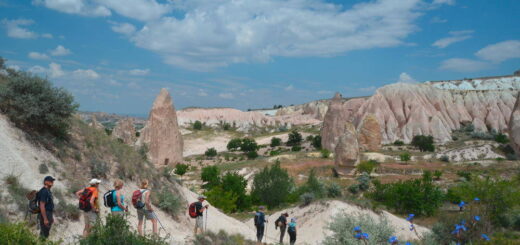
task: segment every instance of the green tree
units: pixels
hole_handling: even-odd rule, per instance
[[[291,146],[300,145],[303,139],[301,134],[296,130],[293,130],[290,134],[289,132],[289,137],[287,142],[287,146]]]
[[[207,183],[203,186],[207,189],[210,189],[216,186],[220,185],[220,171],[218,167],[216,166],[210,166],[202,168],[201,177],[202,181],[206,182]]]
[[[236,198],[236,209],[243,211],[249,209],[251,206],[251,197],[246,194],[247,180],[242,176],[237,173],[231,172],[227,172],[222,178],[221,184],[222,188],[225,192],[231,192]]]
[[[433,136],[432,136],[417,135],[413,137],[411,144],[412,145],[416,147],[422,152],[426,151],[433,152],[435,151],[434,141]]]
[[[51,135],[63,140],[67,137],[71,122],[71,117],[76,111],[78,107],[72,95],[62,88],[53,87],[51,83],[46,79],[24,72],[18,72],[8,77],[8,81],[0,91],[0,111],[7,115],[15,125],[29,132],[44,135]]]
[[[182,177],[187,171],[189,169],[189,165],[185,164],[178,164],[175,166],[175,170],[174,173]]]
[[[203,125],[202,126],[202,122],[198,120],[196,120],[193,125],[193,129],[196,130],[201,130]]]
[[[508,135],[506,135],[502,133],[499,133],[495,135],[495,141],[499,143],[505,144],[509,142],[509,140],[507,136]]]
[[[314,197],[319,198],[320,198],[324,197],[325,193],[325,185],[317,178],[315,169],[314,168],[310,170],[310,173],[308,178],[306,182],[302,188],[302,192],[306,193],[310,193],[314,194]]]
[[[321,148],[320,154],[321,152],[321,157],[324,158],[329,158],[331,153],[328,149],[323,148],[322,150]]]
[[[322,140],[320,135],[315,135],[317,136],[314,136],[311,143],[314,148],[319,150],[320,149],[322,148],[322,142],[321,142]]]
[[[294,185],[293,181],[286,170],[281,168],[280,162],[276,162],[274,165],[265,167],[262,171],[256,174],[253,181],[252,191],[252,195],[255,200],[260,203],[265,204],[270,207],[276,207],[287,201],[288,196],[290,192]]]
[[[207,197],[209,202],[213,205],[223,210],[224,212],[229,213],[234,212],[236,209],[236,204],[238,197],[237,195],[230,191],[225,191],[222,186],[215,186],[210,190],[205,193]]]
[[[364,161],[360,163],[356,166],[358,173],[362,173],[365,172],[369,174],[381,164],[378,161],[374,160],[367,160],[369,161]]]
[[[205,152],[205,156],[212,158],[216,156],[218,155],[216,154],[218,154],[216,149],[212,147],[213,148],[208,148]]]
[[[272,140],[271,141],[270,146],[272,147],[276,147],[281,145],[282,140],[280,138],[274,137],[270,139]]]
[[[227,149],[230,151],[236,151],[240,148],[242,143],[242,139],[238,138],[234,138],[229,141],[227,145]]]
[[[258,149],[259,148],[257,143],[256,142],[253,138],[246,138],[242,139],[240,147],[241,151],[245,152],[243,153],[254,152],[252,151],[256,152]]]
[[[403,153],[399,155],[401,161],[407,162],[411,160],[411,156],[410,153],[406,152]]]
[[[395,140],[393,144],[397,146],[401,146],[404,145],[404,142],[400,140],[396,140],[396,142]]]

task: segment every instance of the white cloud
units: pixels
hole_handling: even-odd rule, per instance
[[[349,9],[319,0],[296,0],[278,1],[274,0],[254,1],[178,1],[176,7],[186,12],[181,19],[170,16],[146,23],[144,27],[130,38],[137,46],[162,54],[166,63],[187,69],[204,71],[236,63],[253,62],[268,62],[275,56],[290,57],[317,56],[323,57],[340,55],[353,50],[390,47],[402,45],[406,37],[417,29],[413,22],[420,15],[418,8],[421,0],[383,0],[357,4]]]
[[[21,69],[21,67],[17,65],[7,65],[7,68],[12,69],[16,71],[20,71]]]
[[[108,80],[108,83],[109,85],[118,87],[122,85],[121,83],[113,79],[109,79],[111,80]]]
[[[398,82],[407,83],[416,83],[417,81],[415,79],[405,72],[402,72],[399,76]]]
[[[154,0],[96,0],[96,2],[113,10],[119,14],[123,16],[143,21],[148,21],[155,20],[159,18],[163,15],[171,11],[174,7],[170,4],[161,4]]]
[[[65,56],[71,54],[71,51],[63,46],[62,45],[58,45],[56,48],[50,51],[50,54],[54,56]]]
[[[45,38],[52,39],[53,37],[53,35],[49,33],[45,33],[41,35],[44,39]]]
[[[441,18],[437,16],[433,17],[430,21],[432,23],[445,23],[449,21],[446,19]]]
[[[459,58],[452,58],[442,62],[440,67],[441,69],[454,71],[461,72],[472,72],[481,70],[485,69],[489,67],[488,63],[476,60],[467,59]]]
[[[478,51],[475,55],[483,60],[487,60],[492,62],[499,63],[509,59],[520,58],[520,40],[509,40],[486,46]]]
[[[133,69],[129,71],[130,76],[131,75],[138,76],[142,76],[147,75],[150,71],[150,69]]]
[[[449,33],[450,37],[443,38],[436,41],[431,45],[440,48],[445,48],[454,43],[463,41],[468,39],[472,37],[473,30],[465,30],[463,31],[453,31]]]
[[[442,5],[440,4],[454,5],[456,1],[454,0],[434,0],[433,3],[434,4],[435,4]]]
[[[49,56],[43,53],[35,52],[30,52],[28,55],[29,58],[37,60],[44,60],[49,59]]]
[[[130,35],[134,33],[135,33],[136,29],[132,24],[126,23],[121,23],[111,22],[112,26],[111,29],[115,32],[126,35]]]
[[[42,5],[48,8],[56,10],[60,12],[71,14],[77,14],[87,16],[110,16],[111,14],[110,10],[104,6],[93,3],[91,1],[77,0],[34,0],[33,3],[37,5]]]
[[[65,75],[65,71],[62,70],[61,65],[53,62],[51,63],[50,63],[48,68],[47,68],[40,66],[34,66],[30,68],[29,67],[29,72],[33,73],[42,74],[49,76],[50,78],[54,78],[63,77],[61,76]]]
[[[290,91],[294,89],[294,87],[292,84],[284,88],[285,91]]]
[[[233,99],[234,97],[235,96],[231,93],[221,93],[218,95],[220,98],[227,99]]]
[[[208,95],[203,89],[199,89],[198,93],[196,94],[199,96],[204,97]]]
[[[83,79],[96,79],[100,77],[100,76],[98,73],[91,69],[85,69],[87,70],[80,69],[78,69],[74,71],[73,74],[75,76],[78,78]]]
[[[24,27],[24,26],[28,26],[33,24],[34,22],[33,20],[27,19],[20,19],[10,20],[4,19],[3,21],[2,19],[2,23],[6,28],[7,32],[7,36],[12,38],[27,39],[33,39],[38,37],[38,34],[25,28]]]
[[[32,73],[41,74],[46,73],[47,69],[41,66],[35,65],[37,66],[34,66],[30,67],[28,71]]]

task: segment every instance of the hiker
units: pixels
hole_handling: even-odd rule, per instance
[[[40,236],[42,239],[46,239],[49,237],[49,233],[52,225],[54,221],[53,216],[54,205],[53,200],[51,189],[55,180],[52,176],[46,176],[43,182],[43,186],[40,190],[36,195],[36,199],[38,203],[39,207],[39,211],[38,218],[40,229]]]
[[[287,217],[289,216],[288,213],[283,213],[275,222],[275,229],[279,227],[280,229],[280,238],[279,243],[282,244],[283,244],[283,238],[284,238],[287,226]]]
[[[196,223],[194,231],[194,234],[197,235],[199,229],[200,230],[202,234],[205,230],[204,229],[204,223],[203,214],[206,209],[210,206],[207,205],[203,206],[203,203],[206,199],[206,197],[202,195],[200,195],[197,202],[195,202],[196,213]]]
[[[265,227],[265,223],[267,223],[267,221],[265,218],[264,207],[262,206],[261,205],[258,209],[258,210],[255,215],[254,222],[255,226],[257,230],[257,244],[261,244],[264,235]]]
[[[296,220],[295,218],[291,218],[291,222],[288,224],[288,228],[287,229],[290,239],[290,245],[294,245],[296,241],[297,232],[296,231]]]
[[[139,190],[138,190],[141,195],[139,197],[139,202],[143,204],[142,207],[137,207],[138,221],[138,234],[143,235],[143,228],[144,219],[152,221],[153,233],[158,235],[157,219],[152,206],[150,198],[151,192],[148,188],[149,186],[149,181],[146,179],[141,181],[141,185]]]
[[[85,225],[83,233],[83,237],[87,237],[90,233],[91,229],[96,223],[99,218],[99,200],[98,202],[99,193],[98,189],[101,182],[102,181],[98,179],[94,178],[89,181],[90,186],[80,190],[76,192],[76,196],[80,199],[80,209],[84,211],[84,219]]]
[[[113,198],[115,206],[111,207],[111,213],[115,215],[120,215],[120,216],[124,215],[125,212],[128,212],[128,208],[124,203],[124,195],[120,192],[123,187],[123,181],[119,179],[118,179],[114,181],[114,187],[115,189],[113,193]]]

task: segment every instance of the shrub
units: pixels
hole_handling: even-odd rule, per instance
[[[337,198],[342,196],[342,192],[341,188],[338,184],[334,183],[331,183],[331,184],[327,186],[327,196],[330,198]]]
[[[254,177],[251,194],[255,201],[256,200],[260,203],[266,204],[270,207],[276,207],[285,202],[290,192],[294,185],[292,178],[288,174],[287,170],[281,168],[279,160],[274,165],[265,167],[261,172],[257,173]]]
[[[445,162],[450,162],[450,160],[449,156],[445,155],[444,155],[440,157],[439,160]]]
[[[495,135],[495,141],[499,143],[505,144],[509,142],[509,140],[507,136],[507,135],[501,133],[497,133],[499,134]]]
[[[30,190],[22,186],[17,176],[11,174],[11,175],[6,176],[4,180],[7,186],[8,193],[9,193],[11,197],[17,205],[19,210],[23,212],[27,211],[26,207],[28,203],[26,196],[30,191]]]
[[[313,141],[314,137],[313,135],[308,135],[305,139],[306,141],[311,142]]]
[[[417,135],[413,137],[411,144],[412,145],[416,147],[422,152],[426,151],[433,152],[435,151],[434,141],[433,136],[432,136]]]
[[[456,174],[460,177],[465,179],[463,180],[470,181],[472,180],[472,177],[471,172],[467,171],[457,171]]]
[[[487,140],[492,140],[496,137],[495,136],[493,133],[489,133],[478,131],[471,133],[471,137],[474,139]]]
[[[302,141],[302,136],[298,131],[294,130],[289,134],[288,142],[287,140],[287,146],[291,146],[300,145]]]
[[[305,193],[300,196],[300,201],[301,201],[303,206],[306,206],[312,203],[315,199],[316,198],[314,194],[312,193]]]
[[[381,164],[378,161],[374,160],[368,160],[370,161],[366,161],[359,163],[356,167],[356,168],[359,173],[363,173],[365,172],[369,174]]]
[[[315,149],[320,149],[322,148],[322,144],[321,140],[322,140],[320,135],[315,135],[317,136],[314,136],[311,143],[312,145]]]
[[[48,167],[45,163],[41,163],[39,166],[39,173],[42,174],[47,174],[49,172],[49,168]]]
[[[276,150],[273,150],[269,152],[270,157],[271,156],[275,156],[280,154],[280,152]]]
[[[400,213],[413,213],[417,215],[423,215],[430,216],[436,213],[437,210],[443,202],[444,195],[438,186],[435,186],[432,181],[430,172],[430,175],[424,174],[422,179],[409,180],[388,184],[382,184],[377,181],[374,182],[375,190],[368,195],[374,200],[382,203],[388,207],[393,208]]]
[[[57,245],[60,244],[56,242],[40,240],[40,238],[32,232],[28,226],[24,223],[0,223],[0,241],[2,241],[2,244],[8,244],[39,245]]]
[[[217,156],[217,151],[216,149],[212,147],[213,148],[208,148],[205,152],[205,156],[208,157],[212,158],[216,156]]]
[[[174,173],[182,177],[188,170],[189,169],[189,165],[185,164],[178,164],[175,166],[175,170]]]
[[[271,141],[270,146],[272,147],[276,147],[281,145],[282,141],[280,138],[274,137],[270,139],[272,140]]]
[[[393,144],[396,146],[400,146],[404,145],[404,142],[400,140],[396,140],[396,142],[395,140]]]
[[[90,161],[91,166],[91,173],[92,177],[97,178],[103,178],[107,177],[107,173],[109,173],[109,168],[107,164],[96,158],[95,158]]]
[[[475,128],[473,124],[467,124],[469,125],[462,126],[461,129],[462,131],[467,132],[472,132],[476,129]]]
[[[246,240],[242,235],[236,234],[229,235],[225,231],[221,230],[217,233],[215,233],[210,231],[206,231],[202,234],[196,235],[192,245],[255,245],[256,243],[252,241]]]
[[[394,234],[394,229],[389,224],[387,220],[383,218],[381,219],[374,219],[367,215],[359,215],[359,216],[342,213],[335,216],[332,221],[328,224],[327,229],[331,233],[324,240],[322,244],[327,245],[337,245],[360,244],[373,245],[388,244],[388,238]],[[363,232],[369,234],[370,238],[364,243],[354,237],[352,232],[356,226],[360,226]]]
[[[411,157],[410,153],[406,152],[403,153],[399,155],[401,161],[408,162],[410,159],[411,161]]]
[[[229,123],[225,123],[222,125],[222,129],[225,131],[227,131],[231,129],[231,125]]]
[[[258,157],[258,153],[255,151],[251,151],[246,153],[248,159],[256,159]]]
[[[369,189],[370,185],[370,177],[368,173],[364,172],[361,175],[356,178],[356,179],[358,183],[351,185],[348,189],[352,194],[356,194],[362,191],[365,191]]]
[[[452,138],[453,141],[457,141],[459,138],[457,136],[453,135]]]
[[[298,152],[302,150],[302,147],[298,145],[294,145],[291,147],[291,151],[296,152]]]
[[[441,176],[443,175],[443,171],[439,170],[435,170],[433,174],[436,180],[440,180]]]
[[[320,154],[321,152],[321,157],[324,158],[329,158],[331,153],[330,152],[328,149],[323,148],[322,150],[321,148]]]
[[[112,215],[108,215],[104,224],[101,222],[94,226],[89,236],[85,238],[79,239],[79,244],[82,245],[101,244],[106,245],[132,244],[139,245],[165,245],[167,244],[163,239],[158,236],[148,235],[150,236],[140,236],[135,232],[131,230],[130,226],[127,221],[122,216]]]
[[[252,138],[245,138],[243,139],[242,139],[240,147],[241,151],[245,153],[250,152],[256,151],[255,152],[259,149],[258,145],[254,139]]]
[[[210,166],[202,168],[201,177],[202,181],[207,182],[204,186],[204,188],[209,189],[213,188],[212,187],[220,185],[220,171],[217,166]]]
[[[160,190],[156,195],[156,199],[154,203],[155,204],[162,210],[167,213],[171,215],[176,216],[183,206],[178,194],[179,193],[173,193],[172,190],[165,187]]]
[[[16,126],[24,129],[28,132],[43,135],[51,135],[59,139],[66,139],[71,122],[72,115],[76,112],[78,105],[74,102],[74,98],[65,89],[54,87],[48,80],[23,72],[17,72],[16,75],[10,76],[7,83],[0,92],[0,111],[7,115]]]
[[[234,138],[229,141],[227,145],[227,149],[230,151],[237,151],[240,147],[242,143],[242,139],[238,138]]]
[[[306,183],[301,187],[300,192],[301,193],[305,192],[308,193],[312,193],[316,198],[320,198],[324,197],[325,193],[325,187],[323,183],[316,177],[315,169],[314,168],[310,170],[309,178],[308,176]]]
[[[223,186],[217,186],[206,192],[206,196],[207,196],[209,202],[210,202],[215,206],[223,210],[224,212],[229,213],[236,211],[236,203],[238,198],[237,195],[230,191],[226,191],[221,187]]]
[[[196,130],[201,130],[203,125],[202,125],[201,121],[197,120],[196,120],[193,125],[193,129]]]

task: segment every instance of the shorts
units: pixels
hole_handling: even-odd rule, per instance
[[[85,225],[89,225],[91,226],[95,225],[99,217],[99,214],[93,211],[88,211],[90,212],[84,212],[84,217]]]
[[[197,216],[196,219],[196,228],[204,229],[204,220],[203,216]]]
[[[155,219],[155,215],[154,215],[153,211],[145,210],[144,208],[142,209],[137,209],[138,219],[140,221],[144,220],[145,216],[147,220],[150,220]]]

